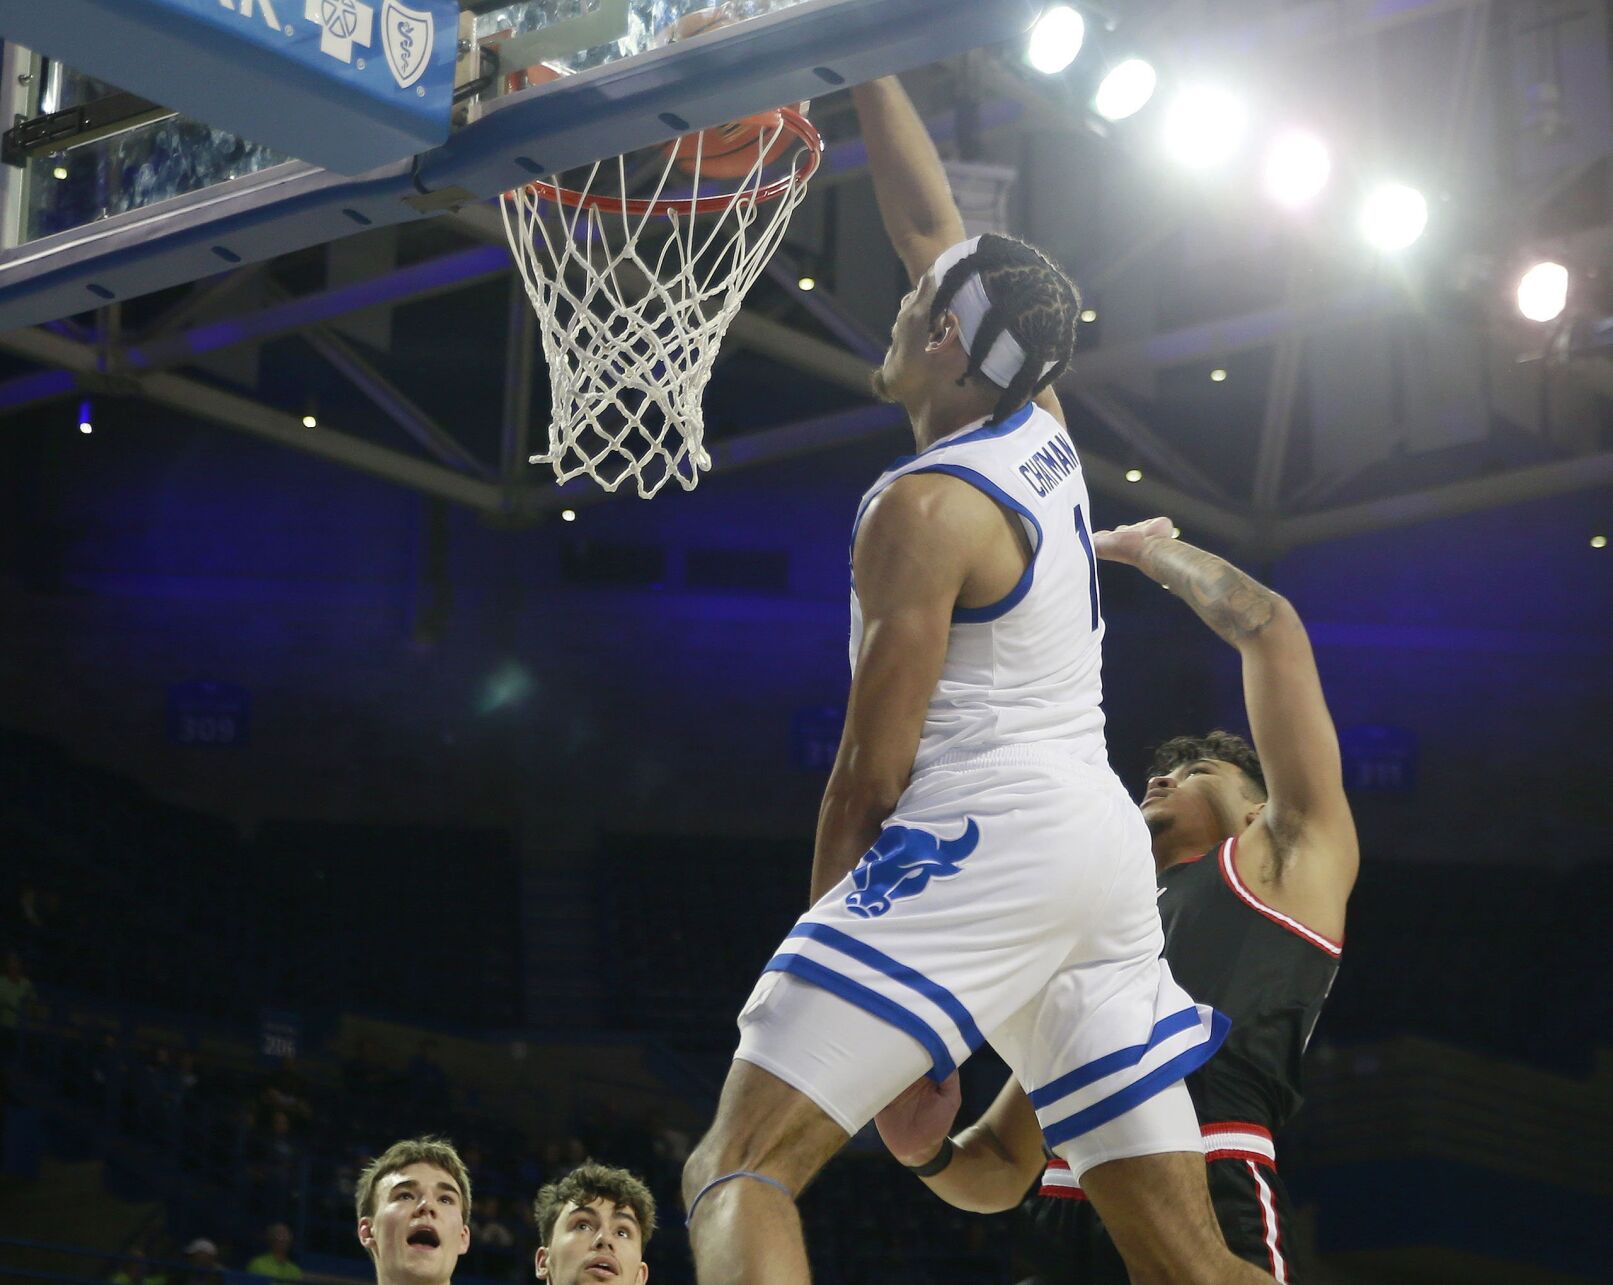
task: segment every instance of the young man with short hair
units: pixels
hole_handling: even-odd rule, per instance
[[[453,1144],[444,1139],[429,1136],[397,1142],[369,1163],[358,1176],[355,1192],[358,1238],[375,1263],[377,1285],[446,1285],[470,1244],[471,1180]]]
[[[542,1187],[534,1202],[534,1214],[542,1242],[534,1261],[536,1277],[553,1285],[576,1285],[607,1280],[622,1285],[644,1285],[650,1270],[642,1258],[656,1226],[656,1204],[648,1187],[628,1170],[608,1166],[589,1160],[558,1181]]]

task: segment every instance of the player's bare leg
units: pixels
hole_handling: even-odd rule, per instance
[[[775,1076],[749,1062],[732,1062],[713,1124],[683,1168],[683,1197],[690,1214],[690,1240],[698,1281],[703,1285],[807,1285],[810,1274],[795,1197],[847,1140],[846,1132],[805,1096]],[[710,1186],[729,1174],[744,1174]]]
[[[1217,1222],[1208,1191],[1205,1162],[1201,1153],[1171,1152],[1104,1162],[1084,1171],[1080,1182],[1123,1257],[1133,1285],[1257,1285],[1275,1278],[1230,1253]]]

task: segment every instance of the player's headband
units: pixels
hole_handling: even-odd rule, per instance
[[[945,305],[958,317],[965,351],[973,358],[975,339],[985,315],[992,306],[978,273],[970,273]],[[1027,354],[1005,325],[977,367],[985,377],[1000,388],[1006,389],[1027,362]],[[976,253],[981,238],[977,236],[955,244],[938,257],[932,268],[938,286],[955,264]],[[1047,374],[1058,363],[1050,361],[1043,365],[1041,375]]]

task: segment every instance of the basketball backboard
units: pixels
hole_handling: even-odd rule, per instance
[[[422,218],[514,188],[531,178],[658,143],[750,113],[1017,36],[1042,8],[1036,0],[728,0],[726,24],[684,39],[668,39],[680,19],[707,7],[703,0],[461,0],[454,90],[441,145],[353,176],[321,168],[267,145],[288,105],[259,78],[244,77],[246,125],[237,133],[154,109],[144,121],[130,115],[32,152],[0,170],[0,331],[65,316],[377,226]],[[0,116],[31,119],[104,101],[115,84],[74,69],[71,51],[55,59],[8,42],[0,88]],[[369,9],[363,0],[273,0],[274,15],[293,38],[303,25],[318,30],[330,7]],[[122,10],[201,3],[205,0],[122,0]],[[266,0],[206,0],[237,14]],[[11,0],[0,0],[0,23],[12,9]],[[186,62],[167,56],[182,77]],[[541,63],[554,71],[528,76]]]

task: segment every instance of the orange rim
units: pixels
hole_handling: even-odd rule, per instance
[[[636,215],[683,213],[702,214],[717,213],[727,209],[740,193],[733,191],[712,196],[649,200],[580,192],[540,179],[526,184],[523,189],[572,208],[584,208]],[[757,203],[774,200],[811,178],[821,162],[823,142],[815,127],[795,108],[782,107],[777,109],[783,128],[805,146],[805,154],[797,154],[790,173],[758,188],[754,193],[744,195],[744,199]]]

